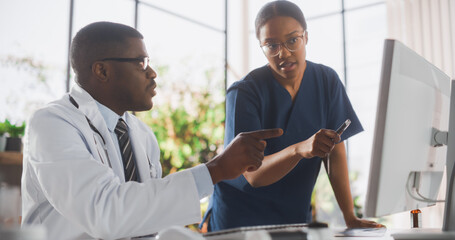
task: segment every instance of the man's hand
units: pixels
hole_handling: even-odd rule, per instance
[[[211,175],[213,183],[214,184],[222,180],[233,179],[239,176],[246,171],[255,171],[260,167],[264,158],[264,152],[266,145],[265,139],[277,137],[283,135],[283,129],[278,128],[272,129],[260,130],[238,134],[222,153],[207,163],[206,164]]]

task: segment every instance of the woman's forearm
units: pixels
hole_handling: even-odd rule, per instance
[[[251,186],[256,187],[266,186],[274,183],[278,181],[291,171],[298,163],[302,157],[296,152],[296,145],[292,145],[274,154],[269,155],[264,157],[261,167],[257,170],[253,172],[246,172],[243,174],[244,176]]]
[[[340,208],[343,213],[345,220],[349,220],[350,218],[355,217],[353,207],[353,201],[350,187],[348,170],[346,153],[345,146],[344,142],[340,142],[342,143],[337,144],[329,156],[328,163],[328,173],[329,179],[333,189],[335,196]]]

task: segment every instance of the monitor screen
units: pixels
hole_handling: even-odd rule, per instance
[[[370,217],[377,217],[434,205],[432,201],[420,201],[420,199],[436,199],[439,189],[446,161],[447,146],[432,146],[433,129],[447,132],[449,124],[450,96],[450,78],[435,66],[397,40],[385,40],[378,102],[368,187],[365,206],[365,216]]]

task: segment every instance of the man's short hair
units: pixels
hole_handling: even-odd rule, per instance
[[[123,43],[125,43],[128,38],[138,38],[143,39],[143,35],[135,29],[129,26],[111,22],[96,22],[90,24],[79,30],[75,37],[73,39],[70,50],[70,55],[71,65],[73,68],[79,81],[87,77],[91,70],[91,65],[96,61],[104,58],[113,57],[121,57],[119,56],[110,56],[113,54],[121,54],[123,50],[121,47]]]

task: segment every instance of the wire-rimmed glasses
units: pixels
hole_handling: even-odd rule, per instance
[[[146,70],[149,65],[150,67],[150,61],[149,57],[140,57],[136,58],[106,58],[99,60],[102,61],[110,61],[127,62],[138,62],[141,66],[144,71]]]
[[[264,54],[270,57],[274,57],[280,54],[283,45],[289,52],[294,52],[300,48],[303,44],[304,43],[303,39],[305,35],[306,29],[301,35],[292,37],[287,40],[284,42],[278,43],[270,42],[263,44],[265,45],[260,45],[261,49],[263,50]]]

